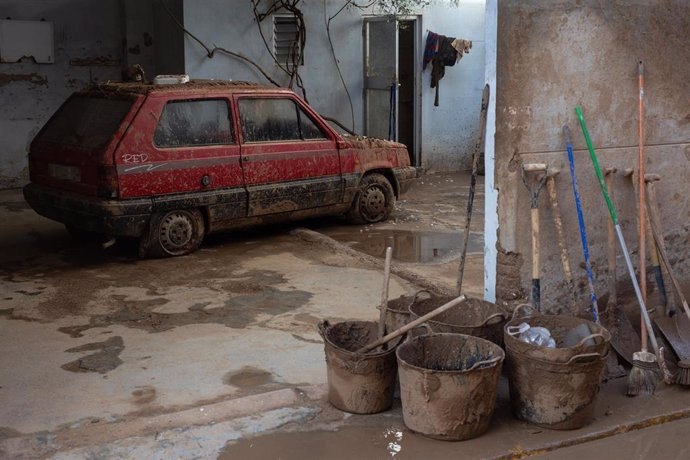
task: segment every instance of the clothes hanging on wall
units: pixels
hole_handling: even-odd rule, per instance
[[[425,70],[429,62],[431,62],[433,58],[436,53],[438,42],[439,35],[433,32],[428,31],[424,52],[423,63],[423,70]]]
[[[428,31],[423,60],[423,71],[429,62],[432,62],[431,81],[431,87],[436,89],[435,96],[434,105],[439,107],[439,81],[445,76],[445,66],[452,66],[461,59],[464,54],[468,53],[472,45],[471,41],[437,34],[431,31]]]

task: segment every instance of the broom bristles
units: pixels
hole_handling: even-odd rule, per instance
[[[651,394],[655,392],[656,387],[662,378],[661,372],[655,355],[651,353],[642,351],[633,353],[633,366],[628,378],[628,385],[627,396],[636,396],[643,392]]]
[[[690,362],[682,360],[678,362],[679,370],[674,379],[674,383],[686,386],[690,386]]]

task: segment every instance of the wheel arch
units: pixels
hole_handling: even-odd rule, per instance
[[[364,173],[362,177],[375,173],[380,174],[386,178],[392,186],[395,198],[398,199],[400,198],[400,187],[398,182],[392,170],[385,168],[375,169],[368,170]]]

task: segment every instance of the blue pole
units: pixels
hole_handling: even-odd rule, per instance
[[[589,252],[585,226],[580,199],[574,165],[574,159],[570,135],[570,130],[568,125],[564,125],[563,130],[565,135],[568,158],[574,196],[576,204],[578,219],[580,234],[583,250],[590,294],[591,310],[594,319],[598,324],[599,320],[597,298],[595,293],[593,275],[589,257]]]

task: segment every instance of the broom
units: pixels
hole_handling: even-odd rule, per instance
[[[639,215],[638,221],[639,225],[639,280],[642,299],[646,303],[646,290],[645,227],[646,219],[645,215],[644,152],[644,67],[642,61],[638,63],[639,112],[639,132],[638,177],[639,183],[638,187],[639,203],[638,209]],[[648,338],[643,318],[641,318],[641,351],[633,354],[633,366],[628,379],[628,396],[636,396],[642,391],[653,394],[660,379],[654,356],[648,352]],[[660,355],[659,360],[664,359]]]
[[[637,281],[632,263],[618,220],[615,210],[609,196],[589,134],[586,126],[581,107],[577,106],[575,110],[585,138],[590,155],[602,193],[608,208],[609,214],[615,229],[626,263],[639,305],[644,324],[656,355],[646,351],[634,352],[633,359],[634,365],[629,377],[629,383],[628,394],[632,396],[638,394],[641,389],[653,392],[659,379],[659,368],[661,368],[663,378],[666,383],[671,383],[671,375],[666,367],[663,355],[663,349],[658,345],[640,289]]]

